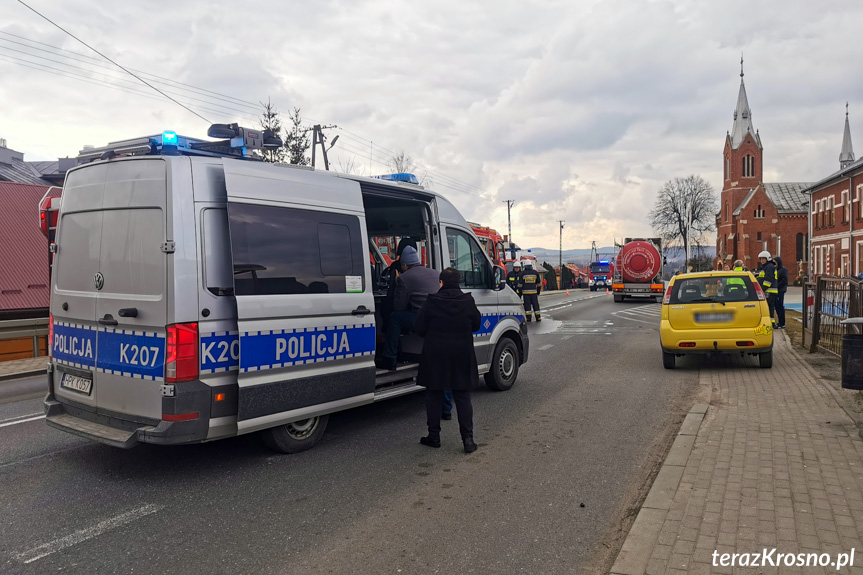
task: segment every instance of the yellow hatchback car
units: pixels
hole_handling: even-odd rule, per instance
[[[724,271],[691,273],[674,276],[667,287],[663,300],[660,331],[663,364],[666,369],[674,369],[676,356],[719,353],[735,353],[757,355],[762,368],[772,368],[773,327],[765,295],[754,276],[749,272]]]

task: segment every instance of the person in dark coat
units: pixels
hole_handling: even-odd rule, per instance
[[[781,257],[778,256],[774,258],[778,278],[777,283],[778,292],[775,303],[776,319],[776,327],[779,329],[785,329],[786,317],[784,303],[784,299],[788,285],[788,269],[783,266]]]
[[[417,316],[414,329],[424,340],[417,378],[417,384],[426,388],[425,397],[427,415],[428,435],[419,441],[424,445],[437,448],[441,446],[440,427],[444,391],[451,389],[458,417],[460,431],[466,454],[478,449],[473,437],[473,411],[469,392],[478,384],[478,369],[474,347],[473,333],[480,329],[481,315],[471,295],[461,291],[459,287],[459,272],[451,267],[440,273],[440,290],[435,294],[430,294]]]

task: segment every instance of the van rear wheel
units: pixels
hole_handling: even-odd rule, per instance
[[[492,390],[501,391],[505,391],[510,389],[516,381],[519,369],[519,353],[516,345],[510,338],[503,338],[497,343],[489,372],[484,375],[487,386]]]
[[[273,450],[288,454],[301,452],[312,448],[321,438],[325,432],[329,415],[323,415],[278,426],[262,431],[262,438],[265,444]]]

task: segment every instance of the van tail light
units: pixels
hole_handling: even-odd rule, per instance
[[[756,295],[759,301],[765,301],[765,295],[762,289],[760,284],[758,282],[754,282],[754,285],[753,283],[755,289]]]
[[[689,348],[693,347],[697,347],[696,346],[695,342],[681,342],[680,344],[679,342],[679,347]]]
[[[666,290],[664,295],[663,302],[664,305],[668,305],[670,302],[672,287],[669,285]]]
[[[49,323],[47,349],[47,354],[50,360],[52,358],[53,338],[54,333],[54,329],[53,314],[49,314]]]
[[[186,323],[184,324],[175,324],[167,326],[165,376],[165,381],[173,383],[193,380],[198,378],[199,372],[198,335],[198,323]]]

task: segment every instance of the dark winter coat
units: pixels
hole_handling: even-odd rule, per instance
[[[777,285],[779,293],[783,293],[787,291],[788,283],[788,269],[784,267],[782,261],[780,257],[777,257],[773,259],[776,264],[776,268],[778,281],[778,285]]]
[[[417,316],[414,329],[424,340],[417,379],[417,384],[432,390],[470,390],[478,384],[478,369],[474,347],[473,333],[479,329],[481,324],[481,315],[471,295],[464,293],[459,289],[443,289],[429,296]]]
[[[420,265],[416,265],[409,268],[397,277],[394,298],[393,309],[399,311],[418,311],[424,303],[428,295],[436,292],[439,287],[439,272],[433,269],[427,268]]]

